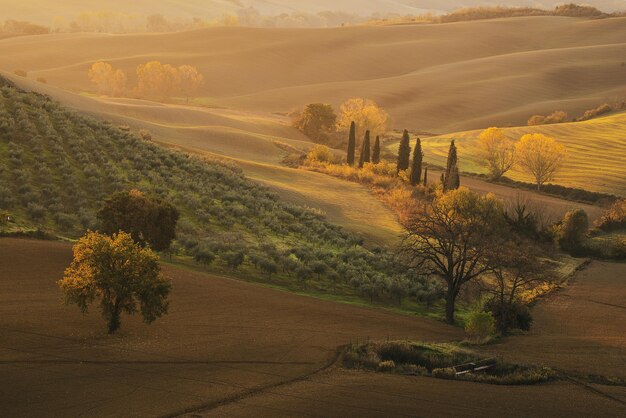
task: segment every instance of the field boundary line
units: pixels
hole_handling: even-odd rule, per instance
[[[331,361],[319,368],[306,374],[283,381],[256,388],[250,388],[241,393],[232,395],[220,400],[210,402],[194,407],[169,413],[162,416],[164,418],[170,418],[188,416],[192,417],[196,414],[202,414],[221,406],[228,405],[259,394],[274,389],[294,383],[306,380],[335,366],[341,361],[345,352],[346,346],[342,345],[336,349]]]

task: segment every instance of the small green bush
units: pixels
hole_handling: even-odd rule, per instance
[[[474,311],[469,314],[465,322],[465,330],[471,340],[478,341],[482,341],[495,333],[495,320],[491,313]]]

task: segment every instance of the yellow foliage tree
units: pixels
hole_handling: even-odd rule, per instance
[[[189,103],[189,97],[196,92],[199,87],[203,84],[204,80],[203,75],[198,72],[197,68],[189,65],[183,65],[178,67],[178,71],[180,83],[179,87],[181,92],[186,98],[186,102]]]
[[[90,81],[97,86],[99,93],[112,96],[117,96],[122,95],[125,91],[127,78],[125,74],[122,70],[113,68],[111,64],[102,61],[98,61],[92,65],[88,73]]]
[[[567,157],[567,151],[565,147],[552,138],[543,134],[527,134],[522,137],[516,145],[515,151],[517,163],[520,168],[535,178],[537,189],[540,190],[542,185],[548,181],[552,180],[563,165]]]
[[[149,97],[155,97],[166,98],[171,96],[179,86],[180,80],[178,69],[168,64],[163,65],[158,61],[153,61],[139,65],[136,70],[138,82],[138,90],[140,94]]]
[[[514,162],[515,148],[514,144],[506,137],[503,130],[495,127],[491,127],[484,131],[480,135],[478,144],[479,146],[479,156],[487,166],[492,179],[497,180],[512,167]]]
[[[187,99],[203,84],[204,78],[195,67],[188,65],[183,65],[177,68],[169,64],[163,64],[158,61],[153,61],[139,65],[136,70],[138,82],[138,90],[139,94],[148,97],[168,98],[176,94],[183,94]]]
[[[73,249],[73,259],[70,266],[66,270],[63,278],[58,283],[65,295],[66,304],[76,304],[83,313],[87,312],[88,306],[96,300],[100,301],[101,312],[108,324],[108,333],[113,333],[121,326],[121,313],[133,314],[140,311],[145,322],[149,324],[167,312],[168,305],[167,298],[171,288],[171,283],[161,275],[157,255],[149,249],[145,248],[134,242],[130,234],[122,232],[109,236],[90,231],[76,243]]]
[[[364,136],[365,132],[369,130],[372,136],[382,135],[386,132],[389,122],[389,115],[372,100],[361,98],[352,98],[343,103],[340,107],[340,114],[337,123],[338,130],[347,131],[350,127],[352,120],[356,125],[356,136],[357,140],[361,140]]]

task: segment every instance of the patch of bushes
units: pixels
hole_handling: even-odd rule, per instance
[[[380,343],[352,344],[347,348],[343,361],[344,367],[350,368],[374,370],[380,372],[427,376],[455,380],[461,380],[492,384],[507,385],[526,385],[544,382],[555,379],[559,376],[554,370],[541,366],[524,366],[495,360],[493,367],[482,371],[457,374],[454,367],[470,363],[476,363],[485,360],[473,352],[459,348],[450,344],[432,344],[404,341],[389,341]]]
[[[617,201],[596,221],[595,226],[602,231],[609,232],[622,229],[626,229],[626,199],[622,199]]]
[[[614,110],[612,106],[606,103],[601,105],[596,108],[585,111],[583,115],[575,120],[577,121],[585,121],[611,112]]]
[[[501,303],[498,299],[494,298],[486,302],[485,307],[491,314],[495,321],[495,325],[496,329],[501,330],[518,329],[526,331],[530,329],[533,321],[529,308],[522,302],[516,301],[511,304],[505,303]]]
[[[567,122],[568,116],[567,112],[561,111],[555,111],[551,114],[546,116],[539,115],[535,115],[531,117],[528,121],[528,126],[542,125],[547,124],[554,124]]]

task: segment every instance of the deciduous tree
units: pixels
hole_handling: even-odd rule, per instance
[[[176,224],[180,214],[171,204],[150,198],[138,190],[132,190],[128,192],[117,193],[107,199],[97,215],[100,225],[100,230],[108,235],[120,231],[124,231],[130,233],[133,239],[142,245],[149,245],[154,251],[162,251],[168,249],[175,236]]]
[[[385,133],[388,127],[389,119],[388,114],[373,101],[368,99],[358,98],[354,98],[348,100],[341,105],[337,125],[338,130],[345,131],[351,126],[351,122],[355,121],[357,129],[356,134],[358,138],[363,138],[366,130],[368,130],[374,135],[381,135]]]
[[[295,119],[293,125],[311,139],[321,142],[328,142],[328,135],[334,131],[336,123],[337,117],[331,105],[319,103],[315,103],[311,104],[308,104],[304,109]]]
[[[498,179],[511,168],[514,162],[515,150],[515,146],[505,135],[503,130],[498,128],[493,127],[483,131],[480,135],[478,144],[479,146],[479,156],[488,169],[490,174],[491,179],[496,180]]]
[[[198,68],[188,65],[183,65],[178,67],[179,87],[180,92],[185,96],[187,104],[189,101],[189,97],[197,93],[198,88],[202,86],[204,82],[204,78],[202,74],[196,69]]]
[[[117,96],[122,95],[125,91],[127,78],[125,74],[122,70],[113,68],[111,64],[102,61],[98,61],[92,65],[88,73],[89,78],[92,83],[96,85],[99,93],[112,96]]]
[[[552,138],[543,134],[526,134],[520,139],[515,148],[517,164],[523,170],[534,178],[537,186],[537,190],[541,190],[542,185],[548,181],[552,180],[562,167],[567,157],[567,152],[565,147],[557,142]]]
[[[113,333],[121,327],[121,313],[133,314],[139,311],[147,324],[167,313],[168,305],[167,298],[171,288],[171,283],[161,275],[157,255],[150,250],[139,246],[128,233],[122,232],[115,234],[111,237],[94,232],[88,232],[73,248],[74,257],[62,280],[58,282],[65,295],[65,304],[76,304],[84,314],[95,300],[99,300],[101,312],[108,324],[108,332]]]
[[[446,286],[446,322],[454,323],[455,306],[458,295],[465,284],[480,277],[491,269],[489,262],[493,253],[497,252],[505,238],[506,225],[504,221],[502,203],[491,194],[484,196],[472,192],[464,187],[439,196],[431,204],[425,204],[421,211],[410,216],[404,223],[406,233],[403,241],[402,250],[413,267],[444,282]]]

